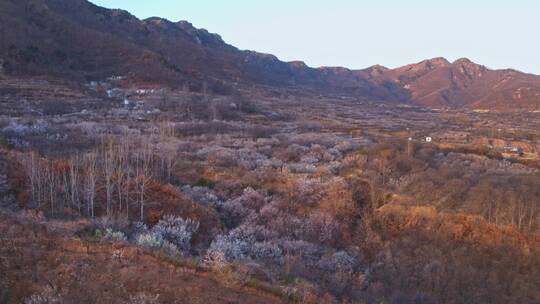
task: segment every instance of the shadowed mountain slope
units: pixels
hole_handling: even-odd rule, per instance
[[[210,90],[220,94],[237,85],[303,89],[308,92],[337,94],[374,99],[395,100],[406,100],[401,88],[389,88],[373,84],[368,80],[345,68],[311,68],[301,62],[282,62],[274,56],[250,51],[243,51],[225,43],[220,36],[194,27],[186,21],[174,22],[159,18],[140,20],[125,11],[107,9],[96,6],[85,0],[6,0],[0,3],[0,22],[2,26],[0,52],[6,71],[13,74],[46,74],[83,80],[98,80],[115,75],[122,75],[136,81],[156,82],[175,87],[188,85],[194,90],[202,90],[203,83],[208,83]]]

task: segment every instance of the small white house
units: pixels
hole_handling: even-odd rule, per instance
[[[124,104],[125,106],[129,106],[130,105],[130,101],[126,98],[124,100]]]
[[[429,137],[429,136],[425,138],[425,140],[427,143],[431,143],[432,141],[432,137]]]

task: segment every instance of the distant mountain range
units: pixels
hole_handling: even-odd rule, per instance
[[[398,84],[409,92],[410,99],[425,106],[439,108],[465,108],[493,110],[526,109],[540,110],[540,76],[524,73],[509,69],[505,70],[492,70],[463,58],[451,63],[442,57],[432,59],[394,69],[389,69],[379,66],[375,66],[362,71],[364,77],[379,83],[385,83],[389,81]]]
[[[35,75],[56,77],[77,81],[101,80],[114,75],[126,76],[133,82],[160,84],[172,87],[189,86],[193,91],[207,87],[215,93],[225,94],[235,87],[267,87],[273,89],[288,89],[309,94],[318,94],[369,99],[378,101],[412,103],[437,108],[462,108],[503,110],[524,109],[535,110],[540,109],[540,77],[511,70],[491,70],[465,59],[461,59],[453,63],[441,58],[433,59],[395,69],[374,66],[364,70],[353,70],[337,67],[312,68],[301,62],[282,62],[272,55],[240,50],[224,42],[219,35],[194,27],[185,20],[175,23],[159,18],[140,20],[125,11],[101,8],[85,0],[1,0],[0,5],[0,60],[6,73],[14,75]]]

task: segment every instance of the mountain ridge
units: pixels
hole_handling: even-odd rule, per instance
[[[135,82],[159,83],[173,88],[188,87],[195,92],[207,87],[215,94],[227,94],[239,86],[250,88],[258,86],[294,90],[319,95],[345,96],[380,101],[417,104],[433,108],[470,109],[484,108],[502,110],[540,108],[540,76],[522,73],[514,70],[492,70],[464,58],[451,62],[441,57],[434,58],[392,69],[377,65],[365,69],[357,70],[340,67],[310,67],[303,61],[283,62],[274,55],[239,49],[226,43],[219,35],[195,27],[187,21],[174,22],[158,17],[152,17],[141,20],[124,10],[103,8],[84,0],[5,0],[0,5],[0,25],[10,31],[1,31],[0,58],[6,73],[17,75],[47,75],[79,81],[101,80],[114,75],[123,75]]]
[[[392,81],[410,92],[411,99],[422,105],[433,108],[446,108],[457,109],[461,108],[494,110],[525,109],[536,110],[540,108],[540,76],[521,72],[511,69],[490,69],[483,65],[477,64],[467,58],[461,58],[451,62],[444,58],[438,57],[392,69],[379,69],[377,73],[373,73],[373,67],[360,71],[366,77],[378,83]]]
[[[85,0],[68,1],[52,0],[6,0],[0,4],[0,24],[9,25],[10,31],[2,34],[4,43],[0,47],[0,55],[4,60],[7,73],[36,75],[45,74],[83,81],[104,79],[113,75],[123,75],[136,81],[160,83],[173,87],[189,86],[191,90],[200,91],[206,82],[214,93],[225,93],[238,84],[248,87],[257,86],[268,86],[309,91],[318,94],[328,93],[337,95],[341,94],[379,100],[404,100],[404,96],[398,97],[389,89],[373,84],[368,80],[354,75],[348,70],[322,69],[311,68],[304,64],[282,62],[273,55],[241,50],[224,42],[220,36],[194,27],[187,21],[174,22],[156,17],[140,20],[126,11],[106,9],[95,5]]]

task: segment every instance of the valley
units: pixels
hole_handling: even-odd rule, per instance
[[[186,21],[174,22],[155,17],[141,20],[126,11],[102,8],[85,0],[1,0],[0,5],[0,303],[119,303],[123,304],[206,303],[539,303],[540,295],[540,76],[509,69],[494,70],[464,58],[452,62],[439,57],[393,69],[378,65],[358,70],[336,67],[311,68],[301,61],[285,62],[272,55],[238,49],[217,36]]]

